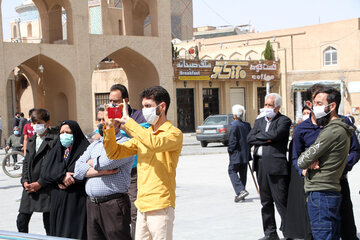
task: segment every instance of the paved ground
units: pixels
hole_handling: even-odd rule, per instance
[[[179,161],[177,172],[177,189],[176,214],[174,232],[174,240],[180,240],[205,239],[209,240],[248,239],[250,240],[257,239],[263,236],[260,210],[260,201],[255,189],[253,181],[248,173],[248,181],[247,188],[250,194],[246,201],[242,203],[234,203],[234,193],[227,173],[228,157],[225,147],[220,144],[211,144],[206,148],[201,148],[195,137],[191,134],[185,134],[183,151]],[[22,189],[19,183],[20,179],[12,179],[8,177],[0,170],[0,200],[2,204],[0,206],[0,230],[16,231],[16,218]],[[360,225],[360,165],[354,168],[349,177],[356,221]],[[30,225],[30,233],[44,234],[41,215],[35,213]],[[277,215],[277,220],[279,224],[279,218]]]

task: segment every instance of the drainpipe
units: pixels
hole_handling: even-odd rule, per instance
[[[12,99],[12,109],[13,111],[12,114],[13,117],[16,111],[16,81],[17,77],[15,74],[14,76],[12,79],[8,79],[11,81]]]

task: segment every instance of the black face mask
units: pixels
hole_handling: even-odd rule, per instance
[[[101,123],[97,125],[98,129],[100,135],[103,136],[103,130],[104,124]]]
[[[321,118],[317,119],[316,120],[316,124],[320,127],[324,127],[329,123],[330,119],[331,115],[330,117],[331,114],[327,114],[327,115]],[[330,110],[328,106],[325,110],[326,113],[329,113],[330,111]]]

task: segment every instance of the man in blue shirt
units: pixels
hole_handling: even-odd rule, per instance
[[[351,138],[350,149],[343,175],[340,180],[342,199],[340,210],[341,220],[341,239],[358,239],[356,235],[357,233],[354,217],[352,204],[350,196],[350,191],[347,179],[347,174],[358,161],[359,159],[359,143],[354,133]],[[303,176],[306,174],[306,170],[303,170],[298,167],[297,162],[298,157],[310,146],[314,143],[322,129],[322,128],[316,125],[316,119],[313,113],[311,113],[309,118],[298,125],[294,131],[293,140],[292,162],[299,174]],[[311,101],[313,96],[316,91],[324,87],[322,84],[316,84],[307,90],[307,105],[311,108]],[[346,123],[351,126],[354,126],[349,119],[340,115],[338,116],[344,118]]]
[[[88,239],[127,239],[131,240],[130,227],[130,201],[127,193],[130,183],[130,175],[134,157],[125,158],[118,161],[109,160],[104,149],[102,136],[100,139],[93,142],[79,159],[76,164],[74,178],[81,180],[87,178],[85,188],[88,196],[87,203],[87,231]],[[120,134],[120,123],[116,122],[115,130],[116,132],[116,139],[119,144],[130,139]],[[98,116],[103,116],[104,112],[99,110]]]

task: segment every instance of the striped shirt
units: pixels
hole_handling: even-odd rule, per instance
[[[99,197],[106,196],[117,193],[126,193],[130,184],[130,176],[132,164],[133,164],[134,156],[129,157],[118,160],[110,160],[107,158],[103,143],[103,137],[98,140],[93,142],[76,162],[74,177],[79,180],[84,180],[86,172],[92,167],[87,163],[90,159],[93,159],[94,169],[99,171],[102,170],[109,170],[119,168],[119,172],[115,174],[88,178],[85,187],[87,195],[91,197]],[[119,132],[116,136],[117,143],[121,143],[130,139],[126,137]]]

